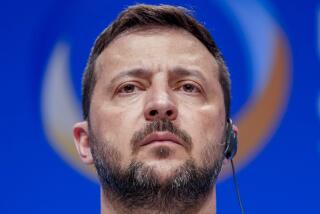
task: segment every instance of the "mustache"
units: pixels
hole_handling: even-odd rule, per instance
[[[132,138],[130,144],[131,142],[132,151],[135,152],[139,149],[139,142],[140,142],[146,137],[151,134],[155,132],[162,132],[167,131],[175,135],[181,142],[188,152],[191,151],[192,147],[192,139],[190,135],[185,131],[180,129],[173,124],[169,119],[162,119],[160,120],[156,120],[146,124],[144,128],[143,128],[139,131],[135,132]]]

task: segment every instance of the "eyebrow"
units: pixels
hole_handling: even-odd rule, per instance
[[[179,66],[177,67],[176,67],[170,72],[170,76],[177,78],[181,77],[190,76],[194,76],[198,78],[204,82],[206,82],[206,79],[200,71],[193,69],[187,69]]]
[[[111,84],[113,84],[117,82],[120,79],[124,77],[135,77],[145,79],[149,79],[153,74],[153,73],[143,68],[132,68],[134,69],[126,70],[121,72],[111,80]],[[204,82],[206,82],[206,79],[200,71],[193,69],[188,69],[178,66],[170,70],[169,73],[170,79],[173,78],[173,79],[188,76],[194,76],[200,79]]]
[[[120,72],[120,73],[111,80],[111,84],[113,84],[119,80],[120,79],[124,77],[136,77],[146,79],[148,78],[153,74],[142,68],[135,68],[133,69],[132,69]]]

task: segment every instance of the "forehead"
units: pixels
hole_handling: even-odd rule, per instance
[[[96,63],[96,72],[107,71],[102,73],[102,75],[112,76],[115,72],[127,69],[131,69],[134,67],[160,71],[169,69],[176,66],[199,70],[214,76],[216,77],[218,72],[218,65],[214,57],[202,43],[198,39],[188,32],[182,29],[162,27],[153,27],[155,28],[141,29],[137,29],[127,32],[121,34],[112,41],[98,57]]]

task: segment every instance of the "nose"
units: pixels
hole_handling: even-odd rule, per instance
[[[163,91],[159,93],[153,92],[150,94],[150,98],[147,102],[144,111],[144,116],[147,121],[151,121],[165,119],[174,120],[177,118],[178,112],[177,107],[172,100],[169,94]]]

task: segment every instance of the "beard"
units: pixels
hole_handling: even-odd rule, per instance
[[[121,212],[126,213],[129,211],[133,213],[184,213],[195,212],[205,200],[213,189],[221,169],[222,163],[224,158],[222,150],[217,148],[217,144],[208,143],[202,154],[202,166],[197,166],[193,158],[188,159],[164,180],[159,179],[156,172],[153,167],[147,165],[141,161],[133,159],[128,167],[124,169],[120,165],[122,158],[120,152],[108,142],[101,142],[94,136],[89,123],[89,134],[94,164],[104,193],[110,202],[115,204],[120,207]],[[145,137],[153,132],[162,131],[169,131],[179,138],[185,146],[186,150],[191,150],[192,144],[191,138],[186,132],[181,130],[174,126],[170,120],[158,120],[148,124],[140,131],[135,133],[132,138],[131,143],[133,153],[137,152],[137,143]]]

